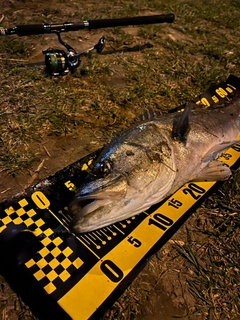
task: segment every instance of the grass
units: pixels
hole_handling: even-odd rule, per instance
[[[46,143],[54,136],[56,143],[61,144],[64,137],[77,137],[81,145],[82,129],[92,130],[87,143],[97,142],[96,147],[106,143],[110,138],[126,128],[147,108],[162,111],[168,110],[191,99],[205,90],[212,84],[225,80],[230,73],[240,75],[239,57],[240,53],[239,36],[240,3],[238,0],[210,1],[177,0],[109,1],[96,5],[95,1],[75,2],[70,7],[67,1],[56,0],[53,7],[44,1],[37,7],[32,3],[26,8],[26,1],[4,3],[2,9],[6,18],[2,21],[1,26],[11,27],[15,25],[47,22],[52,23],[76,20],[122,17],[146,14],[175,13],[176,19],[173,25],[154,25],[87,31],[65,34],[62,38],[81,51],[83,46],[90,47],[102,33],[106,36],[106,47],[101,55],[92,54],[87,58],[83,58],[80,66],[74,74],[65,77],[49,78],[44,72],[42,67],[29,66],[27,60],[31,60],[46,47],[52,45],[56,46],[56,36],[8,37],[0,39],[0,171],[15,176],[24,171],[33,170],[33,166],[43,158],[39,145]],[[198,238],[176,248],[194,275],[187,279],[189,288],[196,300],[196,312],[203,313],[207,319],[236,319],[228,315],[239,315],[239,302],[237,298],[236,275],[238,268],[236,260],[239,256],[236,245],[239,235],[237,217],[234,213],[239,211],[239,172],[215,194],[204,203],[205,224],[198,229],[198,221],[192,227],[198,230]],[[131,305],[123,307],[127,319],[135,319],[140,311],[135,298]],[[121,318],[121,308],[116,307],[114,314]],[[71,159],[67,159],[66,164],[71,163]]]
[[[183,257],[192,273],[188,273],[187,280],[190,291],[194,297],[201,302],[195,312],[195,314],[205,314],[206,319],[217,319],[221,320],[230,319],[238,319],[240,306],[239,295],[239,281],[238,277],[239,271],[239,249],[238,245],[240,233],[238,213],[240,209],[239,202],[239,191],[240,172],[238,170],[229,181],[224,184],[217,192],[217,194],[207,199],[203,205],[204,210],[201,208],[199,213],[204,216],[200,218],[206,222],[205,226],[198,221],[198,227],[195,226],[195,231],[198,235],[193,241],[189,235],[188,241],[184,246],[176,245],[176,250]]]

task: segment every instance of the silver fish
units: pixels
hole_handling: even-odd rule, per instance
[[[99,156],[92,170],[70,204],[69,211],[75,216],[70,225],[70,230],[76,233],[88,232],[134,216],[150,207],[173,193],[183,185],[193,179],[215,181],[228,179],[232,171],[223,163],[216,159],[227,149],[238,142],[237,138],[240,134],[240,98],[236,98],[222,107],[209,110],[192,110],[192,104],[188,105],[184,112],[164,115],[160,117],[156,117],[137,123],[124,133],[114,138],[103,150]]]

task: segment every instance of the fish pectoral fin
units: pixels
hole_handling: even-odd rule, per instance
[[[213,160],[215,161],[211,161],[204,169],[200,171],[198,175],[194,181],[223,181],[228,179],[231,175],[231,171],[229,167],[225,164],[224,163],[217,160]]]
[[[235,144],[240,142],[238,141],[240,140],[233,140],[235,141],[230,141],[224,142],[220,144],[215,146],[208,151],[203,157],[202,160],[203,162],[207,162],[211,161],[215,159],[221,155],[229,148]]]
[[[181,142],[185,143],[187,138],[187,135],[190,129],[189,122],[189,114],[193,108],[194,106],[194,104],[193,103],[189,103],[181,114],[176,116],[173,121],[172,136],[172,138],[176,140],[180,140]]]

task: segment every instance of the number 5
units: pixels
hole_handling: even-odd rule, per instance
[[[133,246],[137,248],[141,246],[142,242],[135,238],[134,239],[131,235],[127,241],[133,245]]]
[[[70,180],[66,182],[65,185],[70,191],[76,191],[76,187]]]

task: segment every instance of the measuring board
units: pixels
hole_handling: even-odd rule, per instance
[[[1,271],[8,281],[38,315],[44,319],[73,319],[77,320],[98,319],[103,313],[127,287],[140,271],[147,259],[161,247],[176,231],[213,188],[217,186],[217,182],[189,182],[163,202],[136,216],[110,226],[84,234],[76,235],[68,232],[68,224],[72,217],[68,214],[68,204],[90,170],[92,163],[100,151],[97,151],[78,161],[20,193],[11,199],[0,204],[0,248],[3,252],[4,264],[1,257],[1,266],[5,265]],[[205,93],[196,98],[194,102],[206,107],[232,99],[236,93],[236,89],[240,89],[240,79],[231,75],[226,81],[211,88]],[[230,148],[220,159],[230,167],[238,167],[240,156],[240,140],[239,143]]]

